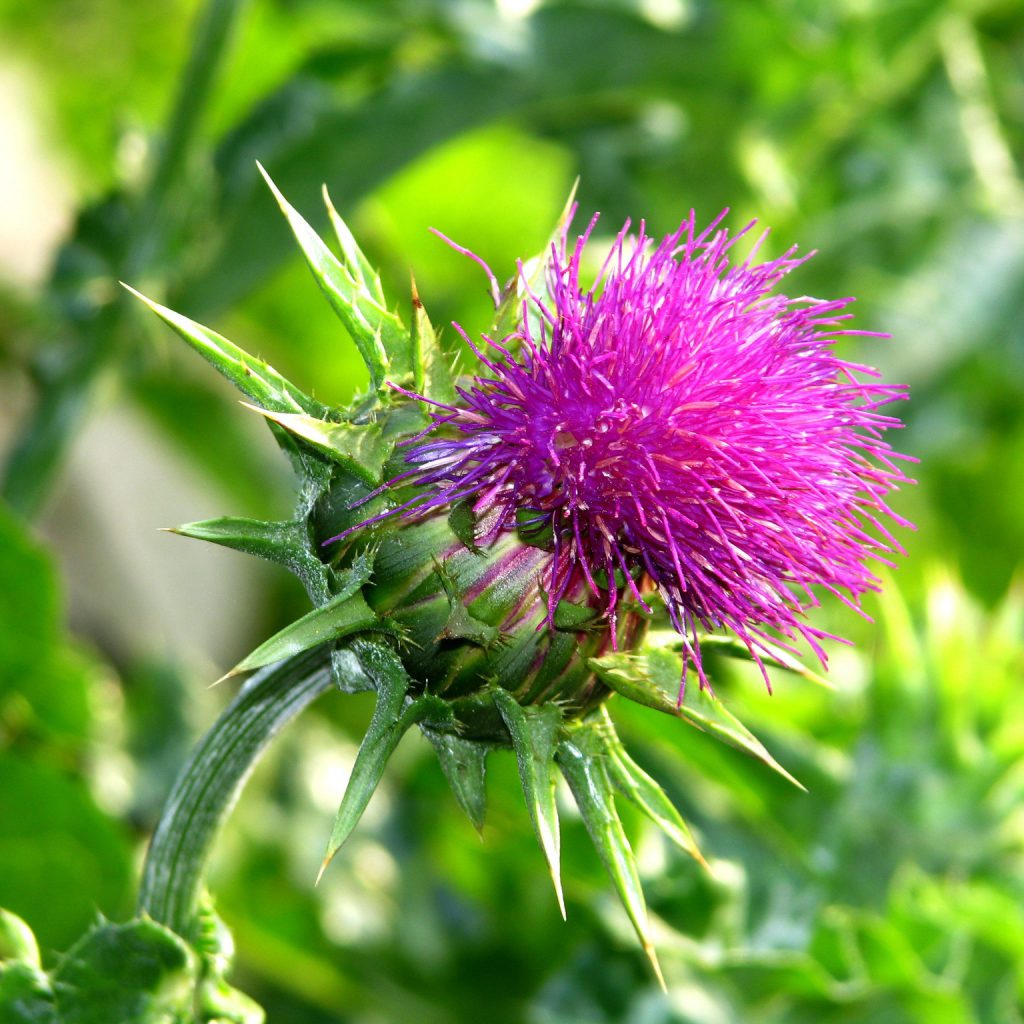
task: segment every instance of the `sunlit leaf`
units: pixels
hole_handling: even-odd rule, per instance
[[[358,476],[372,488],[380,484],[382,468],[394,445],[384,440],[381,427],[377,423],[358,424],[325,420],[299,413],[283,413],[251,407]]]
[[[706,862],[695,842],[688,826],[661,786],[633,761],[620,740],[606,708],[602,706],[598,714],[596,726],[600,731],[607,755],[606,766],[609,776],[616,787],[638,807],[682,850],[707,868]]]
[[[760,760],[798,787],[805,788],[772,757],[762,743],[709,691],[692,684],[687,686],[683,702],[679,704],[673,694],[678,693],[682,674],[682,659],[667,649],[652,649],[635,654],[621,652],[590,659],[590,665],[605,684],[627,699],[681,719]]]
[[[380,290],[379,280],[375,276],[370,284],[364,277],[364,260],[360,253],[354,265],[343,265],[305,220],[284,198],[261,165],[260,170],[284,213],[306,258],[314,277],[353,339],[370,373],[372,381],[379,389],[387,378],[404,383],[411,376],[413,368],[410,334],[398,317],[386,309],[378,297]]]
[[[315,416],[327,415],[327,409],[294,386],[264,362],[252,356],[215,332],[152,300],[125,283],[126,288],[170,326],[194,349],[242,392],[267,409],[283,412],[306,412]]]

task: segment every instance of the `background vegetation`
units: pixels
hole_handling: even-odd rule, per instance
[[[563,859],[570,921],[561,923],[508,758],[492,758],[490,820],[479,842],[418,736],[405,740],[357,835],[316,890],[311,883],[369,704],[325,698],[288,732],[249,788],[219,851],[210,883],[239,946],[234,981],[267,1007],[270,1022],[775,1022],[1008,1022],[1024,1020],[1024,594],[1014,580],[1024,546],[1024,10],[1011,0],[605,0],[582,4],[525,0],[151,0],[1,0],[0,69],[5,198],[0,214],[0,427],[9,451],[0,530],[0,902],[29,920],[49,956],[69,945],[96,915],[128,916],[140,854],[178,765],[227,695],[206,685],[305,605],[286,574],[154,530],[224,512],[268,516],[289,506],[289,475],[256,422],[200,361],[118,292],[120,278],[236,339],[325,400],[343,402],[363,383],[363,369],[301,263],[253,162],[261,159],[292,201],[315,221],[323,181],[404,310],[411,267],[435,322],[482,327],[489,304],[480,272],[427,233],[434,225],[482,254],[502,275],[541,246],[577,174],[583,211],[600,210],[608,234],[630,215],[666,232],[693,207],[704,222],[729,205],[734,227],[755,216],[774,229],[768,249],[820,248],[792,286],[810,295],[858,295],[858,326],[893,334],[848,349],[913,388],[898,446],[921,459],[918,484],[896,503],[919,527],[883,597],[867,603],[873,626],[830,606],[820,617],[859,642],[835,651],[831,693],[785,676],[770,699],[753,676],[720,666],[717,685],[810,791],[801,795],[751,761],[633,708],[616,709],[627,741],[696,827],[711,868],[706,874],[632,819],[671,993],[657,992],[579,823],[568,823]]]

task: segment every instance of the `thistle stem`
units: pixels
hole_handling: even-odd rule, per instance
[[[253,675],[200,741],[178,777],[165,806],[147,852],[137,909],[189,939],[202,893],[204,874],[215,842],[252,771],[271,739],[289,722],[332,685],[328,649],[323,646],[267,668]]]
[[[20,514],[29,519],[38,512],[64,462],[70,442],[91,409],[104,374],[123,356],[125,315],[130,302],[113,283],[118,279],[135,280],[148,269],[173,217],[173,187],[194,148],[213,87],[222,68],[245,0],[208,0],[196,21],[192,48],[171,109],[162,141],[154,148],[148,179],[138,201],[119,257],[112,268],[111,300],[66,325],[78,336],[58,367],[43,375],[36,407],[16,440],[0,473],[0,495]]]

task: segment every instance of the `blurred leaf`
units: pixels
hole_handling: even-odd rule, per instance
[[[58,603],[53,571],[49,560],[23,527],[16,522],[4,506],[0,506],[0,576],[5,583],[0,589],[0,665],[4,669],[2,678],[10,680],[46,661],[58,643]]]
[[[284,504],[290,483],[286,470],[282,470],[272,449],[268,452],[254,444],[253,432],[239,415],[236,402],[226,402],[216,379],[209,379],[205,367],[196,364],[200,372],[185,372],[175,358],[166,367],[149,369],[133,381],[132,398],[164,436],[177,446],[190,468],[202,471],[217,488],[254,515],[270,515]]]
[[[625,12],[560,4],[542,8],[528,21],[522,68],[501,61],[481,62],[458,53],[444,53],[435,67],[403,73],[352,109],[328,100],[321,86],[299,80],[287,83],[282,90],[293,97],[308,95],[303,117],[278,120],[282,141],[279,147],[263,122],[260,128],[261,156],[281,190],[298,208],[313,210],[323,181],[346,209],[393,173],[434,145],[491,119],[535,107],[543,109],[553,96],[566,109],[587,97],[603,98],[611,91],[674,81],[700,81],[701,43],[697,36],[663,31]],[[257,191],[255,172],[239,167],[251,161],[250,129],[243,125],[228,139],[218,155],[219,174],[233,186],[223,197],[218,221],[224,231],[210,261],[174,290],[171,305],[201,313],[229,306],[271,272],[289,254],[287,235],[270,222],[274,211]],[[314,229],[324,222],[322,216],[311,221]]]
[[[84,782],[70,771],[91,739],[93,690],[97,682],[96,668],[69,647],[60,628],[58,598],[51,562],[7,512],[0,510],[0,650],[0,806],[0,903],[28,918],[46,946],[64,944],[81,932],[97,905],[112,913],[123,907],[130,870],[128,846],[120,828],[99,809]],[[64,893],[59,901],[48,898],[54,890]]]
[[[4,961],[21,961],[33,967],[39,967],[41,963],[38,946],[34,935],[28,924],[16,915],[0,906],[0,964]]]
[[[191,1019],[195,987],[200,974],[196,956],[179,936],[153,921],[143,918],[123,924],[100,923],[62,957],[53,973],[57,1007],[62,1024],[110,1024],[113,1020],[132,1024],[160,1024],[179,1021],[183,1024]]]
[[[6,1024],[63,1024],[63,1019],[59,1017],[54,994],[50,980],[41,969],[28,963],[16,962],[0,965],[0,1019]]]
[[[83,785],[41,760],[27,761],[4,752],[0,757],[0,775],[5,783],[0,789],[0,859],[5,867],[0,876],[0,903],[29,920],[44,947],[63,946],[82,933],[98,907],[113,914],[125,910],[131,871],[130,849],[122,830],[98,808]],[[51,899],[54,892],[61,892],[60,900]]]

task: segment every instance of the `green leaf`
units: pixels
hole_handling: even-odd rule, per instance
[[[398,657],[390,648],[364,640],[354,646],[364,670],[374,681],[377,691],[377,703],[369,726],[361,744],[342,800],[334,822],[326,853],[318,877],[318,881],[334,856],[354,830],[381,778],[387,762],[401,738],[414,723],[435,717],[450,717],[450,710],[437,698],[426,696],[406,701],[411,681]]]
[[[606,766],[606,749],[599,732],[590,725],[582,724],[558,744],[556,756],[557,762],[569,785],[589,834],[618,893],[661,987],[665,990],[665,983],[649,932],[646,906],[633,852],[624,831],[615,806],[614,792]]]
[[[691,856],[706,868],[707,864],[695,842],[688,826],[661,786],[632,760],[621,741],[604,705],[598,711],[596,726],[601,734],[607,755],[606,766],[612,782],[626,796],[684,852]]]
[[[378,618],[366,603],[361,593],[341,593],[324,605],[315,609],[283,629],[258,647],[223,677],[227,678],[266,666],[330,642],[380,625]]]
[[[182,938],[167,928],[148,918],[138,918],[123,924],[100,923],[63,956],[52,974],[61,1024],[110,1024],[115,1021],[127,1024],[167,1024],[192,1021],[193,996],[199,976],[198,958]]]
[[[22,961],[0,965],[0,1020],[5,1024],[64,1024],[63,1018],[58,1016],[55,996],[49,977],[38,967]]]
[[[412,344],[409,332],[395,314],[387,310],[379,296],[380,285],[374,274],[372,287],[364,277],[365,259],[359,251],[354,263],[342,264],[307,222],[284,198],[262,166],[258,164],[259,169],[284,213],[314,277],[333,308],[353,339],[369,371],[373,385],[380,390],[388,378],[410,384],[413,374]]]
[[[510,693],[500,687],[494,687],[491,692],[495,703],[510,734],[515,752],[524,796],[540,846],[547,862],[561,913],[564,919],[566,913],[560,875],[560,840],[558,814],[555,799],[555,747],[562,720],[561,710],[553,703],[522,707]]]
[[[49,760],[24,756],[16,746],[0,753],[0,854],[4,865],[0,875],[0,903],[29,920],[44,949],[63,946],[80,934],[95,916],[97,907],[112,913],[127,910],[132,874],[131,847],[123,828],[99,807],[86,786],[67,771],[54,751]],[[51,899],[54,892],[61,894],[60,899]]]
[[[315,416],[327,415],[327,408],[301,391],[264,362],[250,355],[219,334],[148,298],[127,284],[122,284],[128,291],[139,299],[179,334],[187,343],[242,392],[265,408],[282,412],[305,412]]]
[[[0,505],[0,578],[4,581],[0,591],[0,699],[5,695],[8,680],[17,679],[19,675],[38,670],[39,664],[55,652],[61,641],[59,626],[60,612],[54,569],[44,550],[31,536],[29,530],[10,513],[5,506]]]
[[[347,225],[336,209],[325,184],[322,189],[322,195],[329,219],[345,260],[345,268],[354,279],[360,288],[366,291],[372,301],[382,308],[387,306],[379,274],[366,258]]]
[[[479,553],[481,549],[476,545],[476,518],[473,508],[473,500],[465,499],[453,505],[448,517],[448,523],[456,537],[461,541],[466,548],[475,553]]]
[[[758,654],[766,665],[779,667],[827,689],[835,691],[835,686],[825,677],[809,668],[798,659],[780,646],[766,641],[760,641]],[[736,637],[714,634],[701,635],[698,639],[700,649],[720,653],[731,658],[752,662],[753,658],[749,649]],[[679,650],[679,646],[674,647]]]
[[[686,687],[683,704],[679,704],[669,693],[678,691],[682,673],[682,661],[679,655],[666,649],[649,649],[637,654],[620,652],[590,659],[589,664],[605,684],[625,698],[678,718],[757,758],[801,790],[805,788],[775,760],[760,741],[709,691],[693,685]]]
[[[443,771],[459,804],[479,833],[483,829],[486,815],[486,759],[492,745],[482,741],[464,739],[454,734],[425,729],[425,734],[434,747]]]
[[[38,945],[31,929],[24,920],[6,909],[0,907],[0,962],[11,960],[20,961],[38,968],[41,964]]]
[[[381,484],[382,469],[393,448],[393,443],[385,441],[381,427],[376,423],[359,424],[334,422],[298,413],[282,413],[253,406],[248,406],[338,463],[372,487]]]

